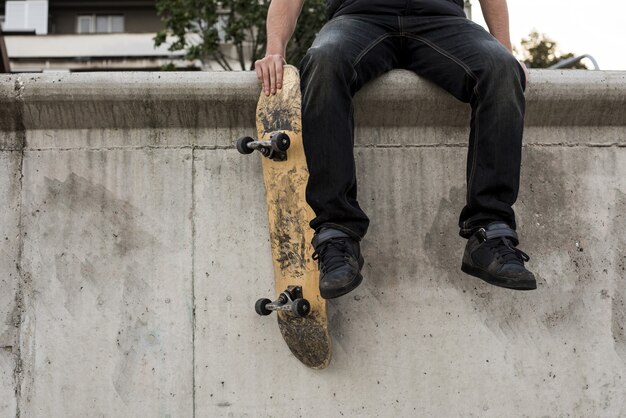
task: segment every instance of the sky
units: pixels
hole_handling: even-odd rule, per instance
[[[527,36],[534,29],[545,34],[557,43],[557,47],[562,53],[572,52],[576,55],[589,54],[595,58],[601,70],[626,70],[626,0],[508,0],[511,38],[513,45],[519,46],[521,39]],[[472,0],[472,20],[486,27],[478,0]],[[588,67],[593,68],[587,59]]]

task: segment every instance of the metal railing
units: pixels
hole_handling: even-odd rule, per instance
[[[552,66],[548,67],[548,69],[558,69],[567,68],[579,62],[583,59],[588,58],[592,63],[594,67],[594,70],[600,70],[599,66],[596,60],[592,56],[588,54],[584,54],[579,56],[565,59],[560,61]]]

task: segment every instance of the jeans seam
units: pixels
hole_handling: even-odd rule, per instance
[[[408,33],[406,33],[403,35],[416,40],[424,43],[441,54],[450,59],[463,68],[465,72],[469,75],[478,83],[478,78],[471,70],[467,65],[457,58],[446,51],[442,48],[428,40],[419,36]]]
[[[382,35],[371,43],[357,56],[352,64],[353,76],[349,84],[351,86],[356,81],[357,77],[356,67],[360,62],[362,58],[376,46],[386,39],[392,37],[400,36],[403,34],[396,32],[390,32]]]
[[[475,111],[474,141],[473,158],[469,177],[467,181],[467,192],[466,201],[468,207],[471,207],[470,202],[471,189],[474,176],[477,156],[477,149],[479,133],[479,120],[478,115],[479,113],[481,100],[477,88],[478,82],[478,78],[465,63],[460,60],[449,53],[442,48],[423,38],[412,34],[404,34],[408,37],[424,43],[442,55],[448,58],[464,69],[464,70],[475,82],[473,92],[476,97],[479,104]]]
[[[372,49],[385,39],[391,36],[389,33],[386,33],[380,36],[371,43],[357,56],[352,64],[353,68],[356,67],[362,58]]]

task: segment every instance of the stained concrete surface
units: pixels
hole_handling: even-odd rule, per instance
[[[411,416],[619,416],[624,413],[623,269],[623,240],[611,239],[625,188],[626,151],[595,148],[525,149],[524,177],[525,191],[518,207],[523,249],[533,257],[529,265],[539,275],[539,291],[522,293],[491,287],[458,271],[464,241],[457,236],[456,220],[463,201],[464,149],[357,149],[357,159],[361,182],[361,202],[373,221],[363,245],[366,263],[364,284],[348,297],[331,301],[329,309],[334,345],[334,358],[330,369],[320,372],[303,369],[282,344],[272,321],[258,318],[245,309],[259,296],[271,292],[271,268],[265,260],[243,260],[236,255],[260,252],[250,236],[263,236],[258,225],[263,217],[255,211],[247,212],[248,223],[218,222],[214,219],[240,212],[252,197],[260,203],[262,197],[248,184],[235,193],[212,175],[211,197],[197,196],[200,200],[219,202],[210,217],[213,235],[199,236],[198,247],[221,248],[232,255],[202,262],[207,267],[196,269],[196,274],[206,274],[205,284],[196,288],[198,326],[204,330],[197,334],[196,412],[225,416],[286,416],[280,412],[293,406],[296,416],[324,415]],[[242,170],[237,153],[214,155],[209,169],[236,176]],[[217,335],[225,357],[216,356],[206,348]],[[286,379],[286,384],[267,384],[267,376]],[[217,316],[228,318],[223,322],[212,320]]]
[[[523,250],[531,255],[529,266],[539,277],[538,291],[522,293],[491,287],[458,271],[464,242],[457,234],[457,216],[463,204],[468,109],[408,72],[396,71],[366,87],[356,99],[356,151],[360,202],[373,221],[363,244],[365,281],[355,292],[328,304],[335,353],[330,367],[322,372],[306,369],[288,352],[273,318],[259,318],[252,309],[255,299],[273,294],[273,280],[259,156],[240,156],[231,145],[236,137],[255,132],[251,115],[258,89],[253,74],[103,74],[37,75],[25,80],[16,100],[15,80],[0,76],[2,99],[22,114],[0,114],[4,145],[0,197],[14,203],[0,209],[0,217],[21,239],[2,247],[1,266],[9,268],[16,253],[20,276],[0,283],[9,313],[17,290],[23,299],[16,332],[9,340],[19,342],[17,354],[0,357],[0,393],[9,417],[18,407],[20,416],[404,416],[626,416],[625,370],[626,228],[626,74],[611,72],[534,72],[529,90],[521,194],[516,207]]]
[[[22,331],[22,359],[26,363],[20,407],[26,416],[134,416],[140,411],[146,416],[189,416],[192,410],[193,318],[192,310],[191,184],[191,150],[94,151],[72,150],[53,152],[26,151],[24,158],[23,222],[24,234],[23,270],[30,278]]]

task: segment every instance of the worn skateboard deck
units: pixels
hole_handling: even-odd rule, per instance
[[[308,177],[308,172],[302,142],[301,119],[301,98],[299,72],[295,67],[288,65],[284,67],[283,86],[275,95],[266,96],[262,91],[257,106],[256,123],[258,140],[269,140],[271,133],[284,132],[290,137],[290,143],[285,161],[275,161],[269,158],[262,157],[263,178],[265,186],[271,246],[275,277],[275,288],[277,296],[289,286],[301,286],[304,299],[310,302],[310,313],[304,317],[298,317],[288,312],[278,311],[278,325],[284,339],[293,354],[303,363],[312,368],[319,369],[327,367],[331,358],[331,340],[328,329],[326,301],[319,294],[319,272],[317,262],[312,259],[313,249],[311,243],[313,232],[308,223],[315,216],[305,200],[305,189]]]

